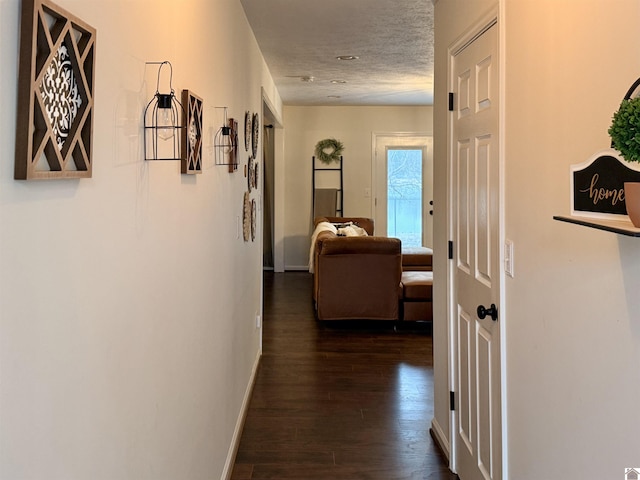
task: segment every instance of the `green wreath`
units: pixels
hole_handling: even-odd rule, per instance
[[[625,160],[632,162],[640,162],[640,97],[623,100],[618,111],[614,114],[611,125],[608,132],[612,140],[612,146],[620,152]]]
[[[325,164],[329,164],[333,162],[338,162],[344,148],[343,144],[339,141],[333,138],[327,138],[329,139],[322,140],[317,143],[315,147],[315,154],[318,159]]]

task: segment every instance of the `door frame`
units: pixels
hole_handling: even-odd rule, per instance
[[[474,23],[455,41],[448,47],[447,83],[448,91],[453,91],[455,84],[455,78],[453,74],[454,57],[462,50],[488,29],[495,26],[498,37],[498,51],[499,107],[498,111],[499,153],[499,231],[498,235],[499,265],[504,266],[505,222],[505,127],[505,57],[504,52],[505,34],[503,9],[497,4],[483,15]],[[506,330],[507,316],[505,294],[505,268],[499,268],[498,307],[500,314],[500,378],[502,450],[502,480],[508,480],[508,443],[506,383],[507,362],[506,349]],[[448,376],[449,392],[457,392],[457,367],[456,309],[454,304],[455,272],[454,262],[450,260],[446,271]],[[447,231],[449,239],[454,239],[455,214],[453,210],[454,176],[452,157],[454,150],[452,130],[453,116],[450,112],[447,121]],[[450,446],[449,467],[453,472],[457,472],[458,451],[456,411],[449,410],[449,436]]]
[[[284,132],[283,123],[279,113],[269,98],[263,86],[261,90],[262,106],[262,113],[263,125],[268,121],[273,124],[273,148],[274,154],[273,163],[273,170],[274,182],[272,222],[274,272],[285,272],[285,254],[284,250],[285,224],[285,202],[284,185],[285,181],[284,146]],[[261,188],[261,202],[264,203],[264,193]],[[264,228],[261,226],[259,230],[263,232]]]
[[[371,180],[371,215],[375,220],[377,212],[378,180],[378,167],[377,150],[382,138],[392,138],[402,144],[402,139],[425,139],[425,143],[429,143],[430,145],[423,144],[419,145],[403,145],[398,147],[398,149],[404,148],[427,149],[427,155],[423,155],[423,163],[422,182],[423,188],[422,211],[423,222],[422,243],[425,246],[432,247],[434,222],[432,215],[428,215],[429,210],[433,208],[428,202],[433,199],[433,171],[434,167],[433,138],[433,133],[417,132],[372,132]],[[425,192],[425,179],[428,174],[431,178],[431,184],[429,185],[428,192]],[[424,224],[426,218],[430,222],[430,234],[427,234]],[[432,198],[428,199],[424,193],[430,193]]]

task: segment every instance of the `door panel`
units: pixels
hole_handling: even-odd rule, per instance
[[[477,352],[478,370],[478,404],[479,412],[478,417],[480,421],[478,432],[479,439],[478,444],[479,451],[478,453],[479,465],[483,473],[483,478],[495,478],[491,469],[493,464],[491,450],[492,445],[491,410],[491,402],[492,396],[489,388],[491,384],[492,358],[491,350],[492,348],[492,332],[481,327],[478,334]]]
[[[473,416],[471,409],[474,388],[472,372],[474,368],[471,355],[473,336],[471,332],[473,325],[473,321],[469,313],[462,310],[459,305],[458,324],[458,350],[460,354],[458,366],[459,388],[458,392],[459,404],[459,433],[464,445],[470,455],[473,455],[474,433]]]
[[[457,267],[470,275],[471,269],[470,257],[471,247],[469,241],[469,231],[470,201],[467,195],[468,191],[467,187],[470,183],[469,174],[470,143],[469,139],[458,140],[457,171],[457,188],[458,196],[456,216],[457,220],[457,252]]]
[[[476,161],[477,165],[476,194],[476,223],[477,263],[476,278],[483,283],[489,288],[491,288],[491,271],[492,265],[491,244],[491,224],[490,197],[491,189],[498,186],[491,186],[491,177],[490,151],[492,144],[492,139],[491,135],[486,135],[476,139]]]
[[[452,57],[454,93],[457,103],[452,122],[451,130],[453,143],[456,147],[452,153],[454,241],[457,246],[455,250],[453,298],[457,313],[454,335],[457,339],[457,350],[454,360],[457,364],[457,390],[455,455],[458,474],[462,480],[498,480],[502,477],[500,381],[500,325],[488,315],[480,319],[477,306],[500,305],[499,211],[500,186],[498,131],[497,30],[495,24]]]

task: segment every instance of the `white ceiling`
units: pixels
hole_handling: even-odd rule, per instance
[[[433,0],[241,0],[248,19],[285,105],[431,105],[433,101]],[[340,61],[335,58],[342,55],[359,56],[358,60]],[[332,84],[331,80],[345,80],[345,84]],[[302,77],[313,77],[313,81],[303,81]]]

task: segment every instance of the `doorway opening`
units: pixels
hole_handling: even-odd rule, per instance
[[[263,90],[262,117],[262,129],[261,136],[263,162],[260,174],[261,186],[263,195],[261,204],[262,208],[262,225],[263,269],[278,272],[284,271],[284,172],[284,137],[282,125],[276,110],[271,104]]]
[[[263,175],[262,179],[263,191],[263,268],[266,270],[274,270],[274,223],[273,219],[274,207],[274,194],[275,178],[274,174],[275,160],[275,155],[273,133],[273,124],[265,124],[263,127]]]

